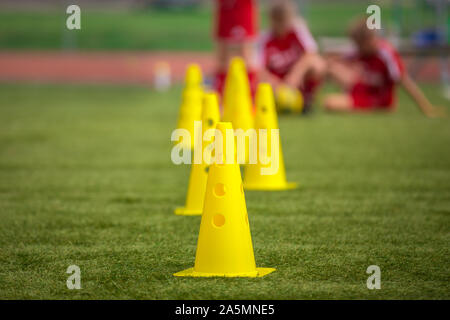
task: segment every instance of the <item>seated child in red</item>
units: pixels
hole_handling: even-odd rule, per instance
[[[366,19],[359,19],[351,26],[349,34],[355,46],[355,52],[344,58],[329,59],[327,65],[327,72],[330,78],[342,86],[346,93],[336,93],[327,95],[324,100],[324,107],[330,111],[373,110],[392,110],[396,105],[395,92],[397,85],[401,85],[413,99],[422,111],[428,116],[436,116],[440,113],[438,109],[434,108],[416,84],[409,76],[399,54],[391,44],[377,35],[376,31],[367,28]]]
[[[313,96],[320,81],[321,67],[325,64],[318,54],[318,47],[308,28],[307,24],[301,19],[296,17],[294,4],[290,1],[285,1],[277,1],[271,7],[269,12],[271,25],[270,29],[262,35],[259,44],[259,64],[262,65],[263,71],[262,75],[263,81],[269,81],[275,88],[282,84],[298,89],[302,92],[305,103],[305,108],[309,107],[312,101]]]

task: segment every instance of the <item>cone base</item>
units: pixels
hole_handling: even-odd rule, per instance
[[[196,272],[193,267],[185,270],[178,272],[172,275],[179,277],[249,277],[253,278],[258,277],[262,277],[276,270],[275,268],[256,268],[256,271],[252,272],[244,273],[214,273]]]
[[[191,216],[202,215],[202,210],[190,209],[189,209],[185,207],[179,207],[175,209],[175,214],[178,215]]]
[[[257,184],[259,185],[245,184],[244,182],[244,189],[249,190],[268,191],[274,191],[289,190],[298,188],[298,184],[294,182],[287,182],[283,185],[265,185]]]

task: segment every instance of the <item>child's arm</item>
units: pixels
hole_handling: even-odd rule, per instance
[[[304,83],[305,77],[308,73],[315,78],[321,78],[324,74],[326,70],[326,64],[324,59],[318,54],[318,47],[305,21],[301,18],[297,18],[294,22],[293,26],[296,32],[297,39],[301,44],[306,52],[298,59],[284,79],[284,83],[294,88],[302,87]]]
[[[429,117],[436,117],[443,116],[444,113],[433,106],[423,93],[421,89],[417,85],[410,77],[407,73],[401,78],[400,82],[403,87],[406,91],[413,99],[419,107],[424,114]]]

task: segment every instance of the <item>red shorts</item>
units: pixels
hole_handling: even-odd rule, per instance
[[[255,0],[217,0],[218,4],[217,12],[216,38],[222,41],[228,41],[237,43],[247,41],[255,38],[257,30],[257,20]]]
[[[388,86],[379,90],[374,90],[372,87],[358,81],[352,88],[349,93],[353,101],[353,109],[388,109],[392,108],[394,104],[393,91],[393,86]]]

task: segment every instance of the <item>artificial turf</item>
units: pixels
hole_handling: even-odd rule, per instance
[[[180,92],[178,88],[166,93],[157,93],[144,88],[13,85],[0,85],[0,299],[276,299],[450,299],[449,249],[450,179],[450,119],[427,119],[419,113],[405,95],[401,94],[398,111],[394,114],[352,115],[325,114],[319,110],[307,118],[280,117],[281,134],[288,178],[301,184],[300,189],[283,192],[245,192],[257,266],[277,268],[276,272],[262,278],[199,278],[175,278],[173,273],[193,266],[200,218],[173,215],[174,208],[183,204],[188,181],[189,167],[172,165],[170,158],[170,135],[176,121]],[[366,269],[370,264],[381,267],[381,290],[368,290]],[[81,290],[68,290],[66,268],[73,264],[81,267]],[[438,88],[430,85],[424,88],[435,104],[446,105]]]

